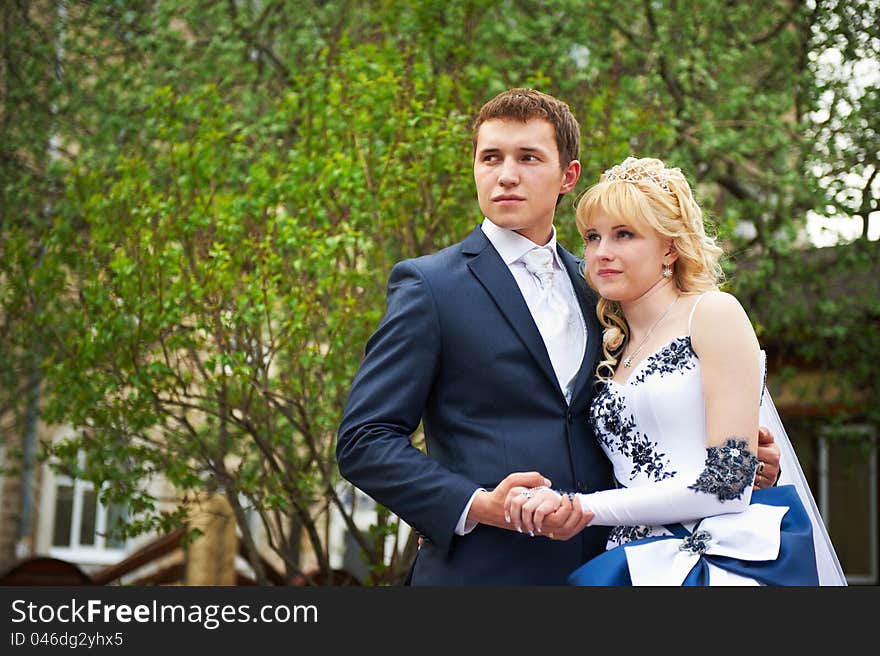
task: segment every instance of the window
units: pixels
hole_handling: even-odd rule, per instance
[[[335,507],[331,507],[328,530],[328,550],[331,567],[343,569],[361,581],[365,581],[370,575],[368,564],[362,552],[360,545],[348,528],[339,512]],[[350,484],[343,482],[337,486],[337,492],[343,504],[348,510],[355,525],[365,532],[377,522],[377,503],[363,492]],[[406,542],[411,528],[400,520],[396,535],[391,534],[384,537],[384,557],[386,563],[390,562],[396,546],[400,547]],[[397,518],[392,515],[389,521],[396,522]]]
[[[125,542],[113,529],[126,519],[125,507],[115,504],[105,505],[100,501],[92,483],[55,475],[54,484],[55,496],[50,555],[72,562],[102,564],[115,562],[124,554]]]

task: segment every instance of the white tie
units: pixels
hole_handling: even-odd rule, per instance
[[[545,343],[552,365],[563,390],[568,394],[567,386],[580,364],[565,357],[565,343],[570,337],[567,333],[571,316],[571,311],[568,304],[554,283],[553,255],[547,248],[536,248],[523,255],[521,259],[527,270],[537,278],[540,296],[537,307],[532,310],[533,317]]]

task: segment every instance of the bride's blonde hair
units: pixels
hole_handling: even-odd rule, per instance
[[[598,183],[587,190],[578,201],[576,217],[579,232],[586,243],[586,234],[598,212],[636,227],[648,227],[664,238],[670,239],[678,256],[673,265],[673,282],[682,293],[689,294],[715,289],[723,276],[720,261],[722,250],[706,232],[703,215],[682,172],[677,168],[669,168],[659,159],[631,157],[604,172]],[[600,380],[606,380],[613,376],[619,355],[629,338],[629,329],[618,302],[600,297],[596,310],[599,321],[603,328],[603,357],[595,371]],[[592,288],[597,289],[585,267],[585,279]]]

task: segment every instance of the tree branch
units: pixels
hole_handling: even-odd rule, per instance
[[[751,40],[752,45],[759,45],[770,40],[780,33],[785,27],[791,23],[792,18],[801,7],[804,4],[799,0],[794,0],[790,9],[782,19],[778,23],[763,34],[758,36]]]
[[[674,101],[676,108],[675,113],[677,117],[681,116],[685,107],[685,98],[684,93],[678,81],[672,73],[667,59],[664,54],[660,54],[658,58],[660,66],[660,73]],[[660,37],[657,23],[651,5],[651,0],[643,0],[643,5],[650,30],[654,40],[659,41]]]

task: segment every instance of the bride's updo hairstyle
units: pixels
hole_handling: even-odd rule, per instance
[[[578,230],[584,239],[598,213],[603,212],[609,217],[642,229],[649,227],[663,237],[671,240],[678,257],[672,265],[674,283],[683,294],[691,294],[715,289],[722,278],[720,262],[722,250],[706,232],[702,213],[682,172],[677,168],[667,168],[660,159],[628,157],[625,161],[605,171],[597,184],[588,189],[579,200],[576,213]],[[596,368],[599,380],[607,380],[613,375],[619,356],[629,336],[629,329],[618,302],[600,298],[597,307],[597,316],[603,328],[603,359]],[[585,270],[586,282],[596,290],[589,272]]]

